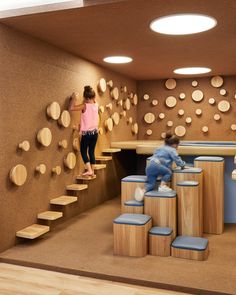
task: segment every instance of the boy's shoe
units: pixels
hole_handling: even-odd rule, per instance
[[[139,187],[138,186],[135,190],[134,199],[137,201],[143,201],[145,192],[145,189],[143,189]]]
[[[162,185],[164,186],[159,186],[158,191],[161,192],[168,192],[172,191],[172,189],[166,185]]]

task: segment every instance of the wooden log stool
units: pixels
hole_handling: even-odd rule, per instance
[[[153,225],[161,227],[168,227],[172,228],[173,232],[173,236],[175,239],[177,230],[176,203],[176,191],[164,192],[160,192],[155,190],[145,193],[144,200],[144,214],[147,214],[151,216],[153,220]]]
[[[203,198],[203,232],[213,234],[219,234],[223,233],[224,225],[224,158],[220,157],[208,156],[201,156],[194,159],[194,166],[202,168],[204,172]]]
[[[140,257],[146,256],[148,251],[148,232],[152,225],[152,221],[150,216],[142,214],[122,214],[117,218],[113,220],[113,225],[114,247],[114,254],[117,255],[129,256]]]
[[[124,202],[124,206],[122,208],[122,213],[128,213],[139,214],[143,214],[144,208],[144,203],[143,201],[129,200]]]
[[[172,239],[172,235],[173,231],[171,228],[167,227],[152,227],[149,231],[149,253],[150,255],[167,257],[168,255],[169,257],[171,252],[170,250]]]
[[[202,261],[207,259],[209,250],[208,244],[208,240],[204,238],[197,237],[179,236],[173,241],[173,242],[171,246],[171,256],[175,257]]]
[[[202,235],[202,214],[199,212],[202,212],[201,202],[200,198],[201,196],[199,188],[199,183],[196,181],[191,181],[185,180],[187,181],[182,181],[177,183],[177,189],[178,211],[178,231],[179,235],[201,237]]]

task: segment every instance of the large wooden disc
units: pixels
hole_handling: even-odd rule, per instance
[[[115,125],[118,125],[119,123],[120,117],[118,112],[116,112],[112,114],[111,117],[112,118]]]
[[[225,96],[227,92],[226,90],[222,88],[221,90],[220,88],[220,95]]]
[[[146,132],[146,133],[148,136],[152,135],[152,130],[150,129],[149,128]]]
[[[171,90],[175,88],[176,86],[176,80],[174,79],[168,79],[167,81],[166,79],[165,85],[167,89]]]
[[[114,87],[111,91],[111,96],[113,99],[118,100],[119,98],[119,91],[118,87]]]
[[[175,97],[174,96],[170,96],[168,97],[167,97],[165,102],[167,107],[172,108],[176,105],[177,101]]]
[[[137,105],[138,103],[138,97],[136,93],[135,93],[132,99],[132,101],[133,105]]]
[[[42,145],[46,147],[50,145],[52,140],[52,134],[49,128],[45,127],[45,128],[40,129],[37,134],[37,138],[38,142],[42,144]]]
[[[225,100],[221,100],[218,104],[218,110],[222,112],[227,112],[230,108],[230,103],[229,102]]]
[[[168,127],[172,127],[173,125],[173,121],[167,121],[167,125]]]
[[[210,105],[211,103],[211,105],[215,104],[215,99],[214,98],[210,98],[208,101]]]
[[[145,100],[149,100],[150,96],[148,94],[144,94],[143,99]]]
[[[74,168],[76,164],[76,155],[72,152],[71,152],[67,154],[64,159],[64,163],[66,167],[70,169],[74,169]]]
[[[73,148],[75,151],[79,151],[80,149],[80,141],[78,137],[75,137],[73,140],[72,146],[73,144]]]
[[[113,120],[110,118],[108,118],[105,122],[105,126],[108,131],[112,131],[113,127]]]
[[[154,114],[149,112],[150,113],[146,113],[144,116],[144,121],[149,124],[152,124],[155,120],[155,115]]]
[[[194,82],[193,80],[191,84],[194,88],[195,87],[199,84],[198,83],[195,79]]]
[[[164,119],[165,118],[165,114],[164,113],[160,113],[159,115],[159,119]]]
[[[131,99],[127,98],[124,103],[123,108],[126,110],[130,110],[131,105],[130,100]]]
[[[25,182],[27,178],[27,170],[25,166],[21,164],[19,164],[15,166],[10,170],[10,179],[14,184],[18,186],[22,186]]]
[[[179,109],[178,111],[178,115],[181,116],[183,116],[185,112],[184,111],[183,109]]]
[[[215,76],[211,78],[211,85],[214,87],[218,88],[222,86],[224,81],[223,82],[223,78],[220,76]]]
[[[55,102],[52,102],[47,108],[47,115],[51,118],[55,120],[58,120],[60,116],[61,110],[59,103]]]
[[[221,118],[220,114],[216,114],[218,113],[214,114],[214,119],[215,121],[219,121]]]
[[[105,93],[104,92],[106,91],[107,83],[105,79],[103,78],[101,78],[98,83],[98,88],[99,92]]]
[[[183,126],[180,125],[176,127],[175,130],[175,134],[179,137],[183,137],[186,133],[186,128]]]
[[[200,109],[196,109],[195,114],[198,116],[202,115],[202,110]]]
[[[200,90],[197,90],[193,91],[192,95],[192,99],[196,102],[199,102],[203,99],[204,95],[202,91]]]
[[[133,133],[136,134],[138,134],[138,128],[139,130],[138,125],[137,123],[134,123],[131,128]]]
[[[29,151],[30,147],[30,145],[29,141],[26,140],[24,141],[20,143],[19,143],[18,147],[23,150],[25,151]]]
[[[70,114],[67,110],[63,110],[61,114],[61,116],[58,121],[60,125],[66,128],[70,126],[71,118]]]

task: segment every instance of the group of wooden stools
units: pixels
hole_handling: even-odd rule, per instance
[[[146,175],[133,175],[123,178],[121,182],[121,205],[122,215],[113,220],[114,244],[114,254],[119,255],[142,257],[148,254],[160,256],[171,256],[190,259],[201,260],[207,259],[209,247],[207,239],[202,237],[203,233],[216,234],[222,234],[224,226],[224,159],[220,157],[201,156],[194,159],[194,167],[183,169],[177,168],[173,170],[172,185],[173,190],[169,192],[161,192],[154,190],[146,193],[142,202],[134,201],[134,192],[137,187],[144,188],[146,180]]]

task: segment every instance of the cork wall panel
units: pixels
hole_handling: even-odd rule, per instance
[[[180,139],[187,140],[214,140],[222,141],[227,140],[232,141],[236,141],[236,135],[235,131],[231,130],[231,125],[236,123],[236,101],[235,97],[236,89],[236,76],[223,76],[224,83],[221,88],[216,88],[211,85],[211,77],[184,79],[176,79],[176,87],[173,89],[166,89],[165,84],[166,80],[146,81],[138,81],[138,94],[141,99],[146,94],[150,95],[150,100],[139,99],[138,116],[139,130],[138,139],[148,139],[152,140],[161,138],[161,134],[168,131],[174,133],[176,126],[183,126],[186,130],[186,134]],[[218,109],[219,103],[225,99],[231,105],[228,111],[222,112]],[[151,112],[158,118],[151,124],[146,124],[144,118],[145,114]],[[166,104],[166,99],[171,96],[175,97],[177,101],[176,105],[170,109]],[[197,94],[203,92],[203,99],[196,101],[196,90],[201,90]],[[155,107],[151,103],[152,99],[157,99],[159,103]],[[219,94],[222,87],[227,90],[225,95]],[[209,98],[214,98],[215,102],[213,105],[209,103]],[[214,119],[214,114],[220,114],[220,120]],[[205,125],[208,127],[208,131],[203,133],[202,129]],[[165,118],[160,119],[158,114],[165,114]],[[168,126],[167,121],[173,121],[173,126]],[[181,93],[185,94],[184,100],[179,97]],[[193,80],[197,81],[197,86],[192,86]],[[149,129],[153,131],[151,135],[146,134]],[[178,114],[180,110],[183,111],[183,115]],[[191,118],[191,123],[189,123],[187,118]],[[201,114],[198,113],[201,109]]]
[[[64,156],[73,151],[73,139],[78,137],[78,132],[61,126],[57,121],[49,118],[46,113],[47,106],[54,101],[58,102],[62,110],[67,109],[70,95],[74,92],[78,92],[80,101],[82,102],[83,87],[90,84],[96,92],[98,105],[105,105],[111,102],[113,106],[112,113],[105,109],[101,117],[100,126],[104,128],[104,121],[114,112],[122,112],[122,107],[111,98],[108,87],[103,94],[98,94],[97,85],[99,79],[113,80],[115,86],[119,88],[123,85],[127,85],[128,91],[136,92],[136,81],[102,68],[40,41],[0,25],[0,128],[1,132],[0,145],[0,176],[2,184],[0,190],[0,233],[1,237],[0,252],[16,243],[15,232],[36,222],[37,213],[49,209],[49,200],[66,193],[65,186],[74,183],[76,175],[84,168],[79,153],[76,168],[71,170],[66,168],[63,163]],[[131,140],[137,138],[124,118],[120,120],[119,126],[114,126],[112,133],[104,131],[99,137],[96,153],[100,154],[102,149],[110,146],[110,140]],[[75,212],[81,212],[87,208],[95,205],[107,198],[113,197],[119,193],[119,185],[114,191],[114,181],[107,181],[105,190],[96,190],[97,194],[88,189],[90,204],[79,203]],[[9,181],[9,170],[17,164],[26,165],[28,174],[26,181],[22,187],[16,187]],[[36,136],[38,131],[46,127],[52,131],[52,141],[48,147],[44,147],[37,142]],[[18,144],[27,139],[30,144],[30,150],[27,152],[17,149]],[[78,126],[80,117],[79,113],[73,112],[71,126]],[[45,164],[47,168],[45,174],[36,173],[35,168],[40,164]],[[63,169],[60,175],[51,175],[51,171],[54,166],[59,166]],[[127,113],[136,120],[136,107],[132,106]],[[112,179],[116,176],[115,168],[110,164],[112,170],[105,172]],[[66,148],[59,148],[58,143],[62,140],[66,140],[68,144]],[[120,98],[126,98],[124,93]],[[95,182],[103,181],[103,178]],[[106,197],[102,196],[105,191]]]

